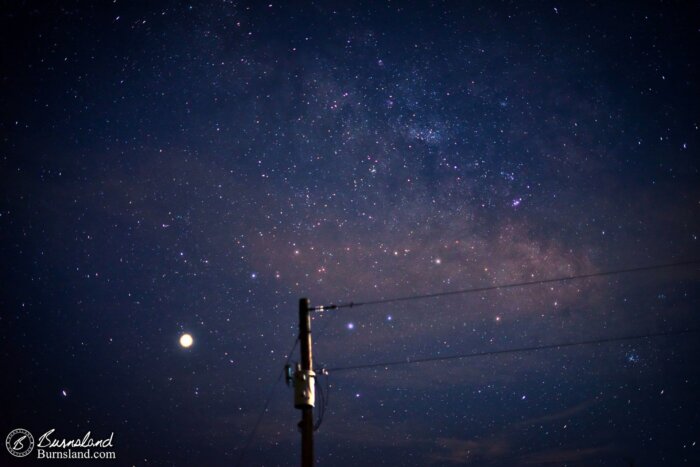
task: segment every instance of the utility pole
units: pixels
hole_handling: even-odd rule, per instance
[[[310,326],[310,307],[308,298],[300,298],[299,303],[299,334],[301,358],[301,362],[296,365],[294,376],[295,408],[302,410],[302,419],[299,423],[302,439],[302,446],[301,467],[313,467],[314,463],[313,444],[313,409],[315,402],[315,376],[312,363],[312,342]]]

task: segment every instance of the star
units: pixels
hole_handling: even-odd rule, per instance
[[[179,340],[180,346],[186,349],[189,348],[193,345],[194,341],[192,335],[188,333],[183,333],[185,334],[182,334]]]

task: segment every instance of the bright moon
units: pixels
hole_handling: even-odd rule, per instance
[[[181,336],[179,341],[181,346],[184,348],[188,348],[192,346],[193,342],[193,337],[189,334],[186,333]]]

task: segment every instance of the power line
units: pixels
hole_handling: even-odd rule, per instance
[[[343,308],[353,308],[363,306],[383,304],[424,299],[446,296],[482,292],[503,289],[570,281],[582,279],[615,275],[629,273],[648,271],[694,265],[700,264],[700,260],[688,260],[677,262],[614,270],[578,275],[553,278],[522,282],[456,290],[416,295],[374,300],[359,302],[353,302],[316,307],[312,310],[317,312]]]
[[[372,368],[402,365],[459,359],[523,352],[527,352],[550,349],[597,344],[670,336],[674,336],[686,334],[700,333],[700,329],[687,329],[689,330],[670,331],[618,337],[591,339],[593,340],[578,341],[517,348],[496,350],[471,353],[447,356],[442,356],[421,358],[374,363],[332,368],[327,369],[328,373]]]
[[[316,431],[319,429],[323,422],[326,410],[329,403],[330,387],[328,373],[324,371],[320,371],[316,376],[314,384],[320,397],[319,396],[320,403],[318,409],[318,419],[313,426],[313,430]],[[324,376],[326,380],[326,390],[323,389],[323,384],[319,380],[319,376]]]
[[[299,341],[298,336],[294,341],[293,345],[290,351],[288,352],[285,365],[278,375],[278,376],[274,383],[270,386],[263,409],[259,415],[237,460],[236,466],[240,466],[247,451],[250,447],[255,438],[259,427],[271,401],[273,393],[280,381],[291,358],[291,356],[295,349]]]

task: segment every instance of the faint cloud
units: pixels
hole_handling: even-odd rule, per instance
[[[527,425],[543,424],[565,419],[569,419],[574,416],[598,404],[601,401],[594,399],[590,399],[569,408],[556,412],[520,422],[516,425],[520,426]]]
[[[508,454],[510,450],[510,442],[502,436],[480,439],[437,438],[436,445],[444,451],[430,457],[433,462],[463,464],[479,464],[488,463],[502,458]]]
[[[584,462],[589,461],[584,465],[589,465],[593,458],[612,452],[615,449],[611,446],[600,446],[598,447],[572,448],[568,449],[552,449],[534,453],[523,456],[519,462],[523,465],[559,465]]]

